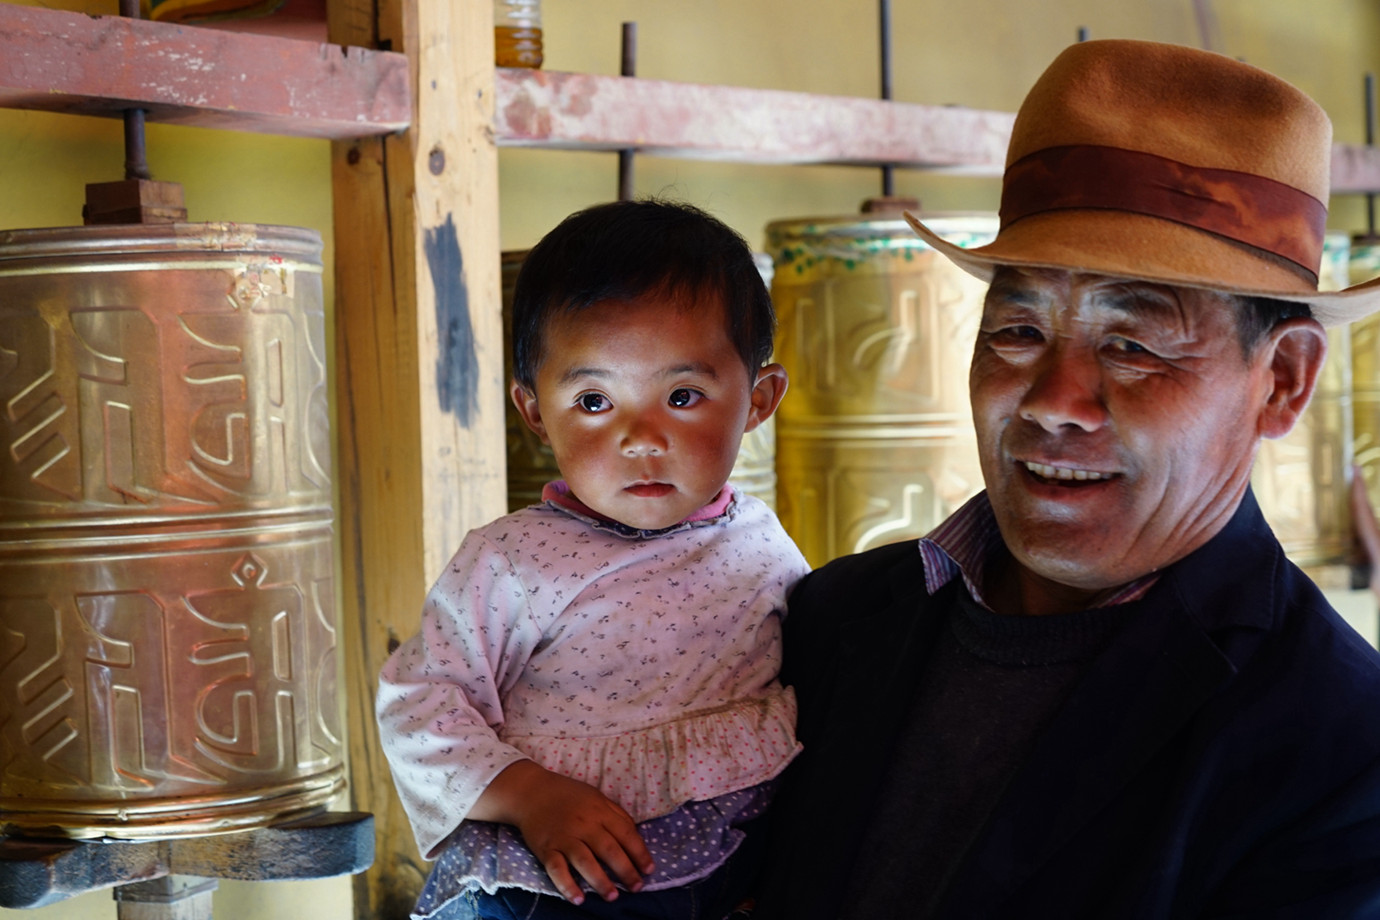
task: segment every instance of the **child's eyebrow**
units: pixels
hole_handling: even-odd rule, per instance
[[[720,378],[714,366],[703,362],[691,362],[666,367],[659,374],[663,378],[689,374],[697,374],[716,381]],[[595,366],[575,366],[566,370],[559,378],[558,385],[566,385],[584,379],[606,379],[614,375],[611,370]]]
[[[567,369],[558,380],[558,384],[568,384],[584,378],[593,378],[600,379],[610,377],[610,372],[606,369],[595,367],[582,367],[578,366]]]
[[[699,361],[685,364],[677,365],[666,368],[662,373],[663,378],[684,374],[700,374],[714,380],[718,380],[718,375],[714,366]]]

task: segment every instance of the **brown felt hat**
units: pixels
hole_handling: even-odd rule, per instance
[[[1128,40],[1099,40],[1069,46],[1031,88],[1016,117],[1006,160],[998,236],[989,245],[967,250],[948,243],[908,213],[907,220],[925,240],[971,274],[988,281],[997,265],[1054,268],[1303,302],[1325,326],[1347,323],[1380,308],[1380,278],[1339,292],[1318,292],[1317,283],[1326,220],[1331,154],[1331,122],[1319,106],[1295,87],[1257,68],[1219,54],[1174,45]]]

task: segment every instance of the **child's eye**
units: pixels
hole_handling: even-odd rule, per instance
[[[599,413],[605,411],[610,407],[609,400],[602,393],[592,392],[579,395],[577,399],[577,404],[585,411],[591,413]]]
[[[670,394],[668,402],[671,406],[679,408],[685,408],[693,405],[701,399],[703,395],[697,391],[687,388],[677,388]]]

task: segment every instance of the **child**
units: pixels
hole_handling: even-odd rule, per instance
[[[385,752],[423,855],[438,860],[417,904],[418,917],[464,918],[600,916],[722,919],[747,892],[775,779],[796,754],[794,696],[779,684],[780,620],[788,588],[808,570],[804,559],[765,504],[726,485],[742,436],[771,416],[787,386],[786,372],[770,358],[774,321],[771,303],[746,243],[724,224],[689,206],[642,200],[598,206],[568,217],[530,252],[518,277],[514,297],[514,402],[527,425],[551,446],[563,479],[545,486],[543,501],[471,532],[426,599],[421,633],[396,650],[382,672],[377,706]]]

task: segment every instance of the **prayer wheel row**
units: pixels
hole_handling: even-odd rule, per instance
[[[787,369],[792,382],[771,426],[746,439],[733,479],[773,505],[811,564],[926,533],[983,487],[967,387],[968,366],[986,285],[961,271],[917,237],[897,214],[773,222],[767,227],[768,279],[779,320],[775,356]],[[1380,499],[1380,326],[1370,321],[1329,330],[1329,356],[1309,409],[1287,438],[1262,443],[1252,481],[1263,511],[1292,559],[1316,573],[1353,561],[1349,488],[1353,455]],[[538,499],[541,483],[556,475],[553,457],[510,408],[508,423],[509,502],[514,509]],[[995,237],[998,219],[987,214],[927,217],[927,223],[961,246],[980,246]],[[1350,246],[1346,234],[1327,234],[1319,287],[1336,290],[1348,284]],[[524,253],[504,255],[505,311]],[[1359,253],[1377,263],[1372,274],[1380,274],[1380,246]]]

